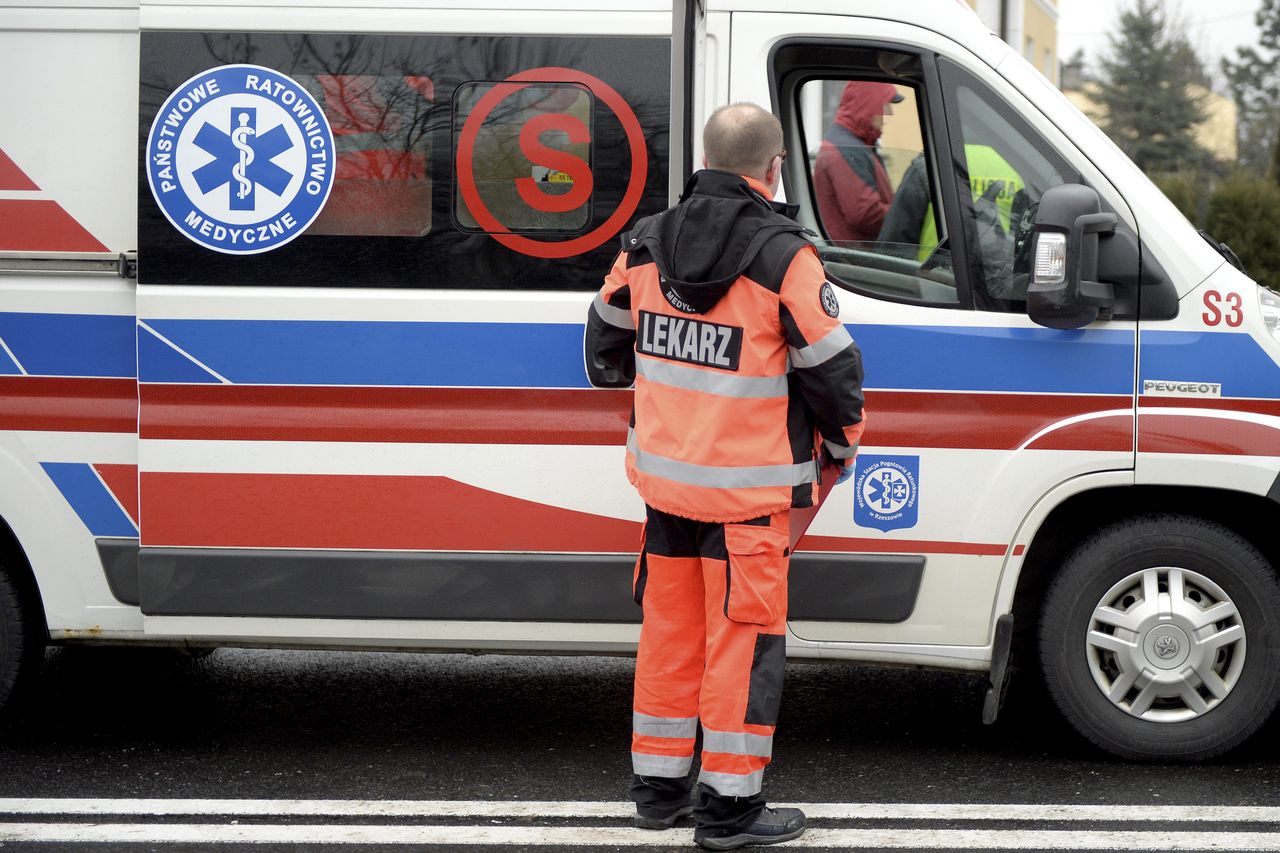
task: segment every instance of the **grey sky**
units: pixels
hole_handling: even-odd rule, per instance
[[[1255,43],[1258,38],[1253,16],[1261,4],[1259,0],[1160,0],[1186,22],[1193,44],[1209,66],[1216,71],[1219,57],[1234,54],[1235,46]],[[1077,48],[1083,48],[1090,67],[1108,48],[1108,37],[1118,22],[1119,10],[1132,4],[1132,0],[1059,0],[1059,56],[1069,58]]]

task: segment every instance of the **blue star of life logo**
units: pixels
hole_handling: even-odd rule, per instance
[[[282,195],[294,175],[270,161],[295,145],[282,123],[259,136],[255,125],[257,109],[253,107],[232,108],[232,126],[227,134],[208,122],[203,124],[193,140],[196,146],[214,157],[212,161],[195,170],[192,175],[201,192],[208,193],[226,184],[231,192],[229,207],[233,210],[255,210],[255,189],[259,183],[278,196]]]
[[[883,512],[890,512],[902,506],[907,500],[909,496],[909,486],[905,478],[892,469],[881,469],[867,479],[866,488],[868,502]]]
[[[174,90],[156,114],[147,142],[147,176],[160,213],[185,237],[209,249],[230,254],[256,254],[274,249],[300,236],[324,208],[334,181],[334,144],[331,128],[319,104],[301,84],[276,70],[250,65],[226,65],[198,74]]]
[[[886,531],[915,526],[918,520],[919,472],[919,456],[869,456],[859,455],[856,462],[855,506],[854,515],[856,524]]]

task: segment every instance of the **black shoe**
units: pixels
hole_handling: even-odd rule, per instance
[[[694,809],[691,803],[680,807],[675,811],[666,816],[661,817],[647,816],[638,812],[633,819],[633,824],[636,828],[652,830],[662,830],[671,829],[680,819],[691,815]]]
[[[736,833],[718,834],[713,830],[695,829],[694,840],[699,846],[711,850],[730,850],[751,845],[767,845],[785,842],[798,838],[804,833],[806,823],[805,816],[801,810],[792,808],[775,809],[766,807],[753,824]]]

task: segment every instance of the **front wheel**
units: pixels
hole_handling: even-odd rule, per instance
[[[1202,760],[1238,747],[1264,723],[1280,698],[1280,588],[1271,565],[1247,540],[1221,526],[1201,519],[1167,514],[1131,519],[1104,529],[1080,544],[1064,563],[1045,600],[1040,625],[1040,657],[1048,690],[1060,712],[1081,734],[1106,751],[1130,759]]]
[[[45,643],[43,620],[13,580],[4,565],[0,563],[0,713],[11,710],[41,665]]]

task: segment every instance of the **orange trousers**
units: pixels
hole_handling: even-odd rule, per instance
[[[632,793],[641,810],[656,813],[671,809],[671,799],[687,799],[690,772],[699,722],[703,736],[699,782],[705,794],[722,798],[752,798],[760,794],[764,768],[770,763],[785,664],[789,510],[739,523],[707,523],[673,516],[648,507],[642,551],[635,567],[634,593],[644,612],[634,684],[632,762],[637,781]]]

